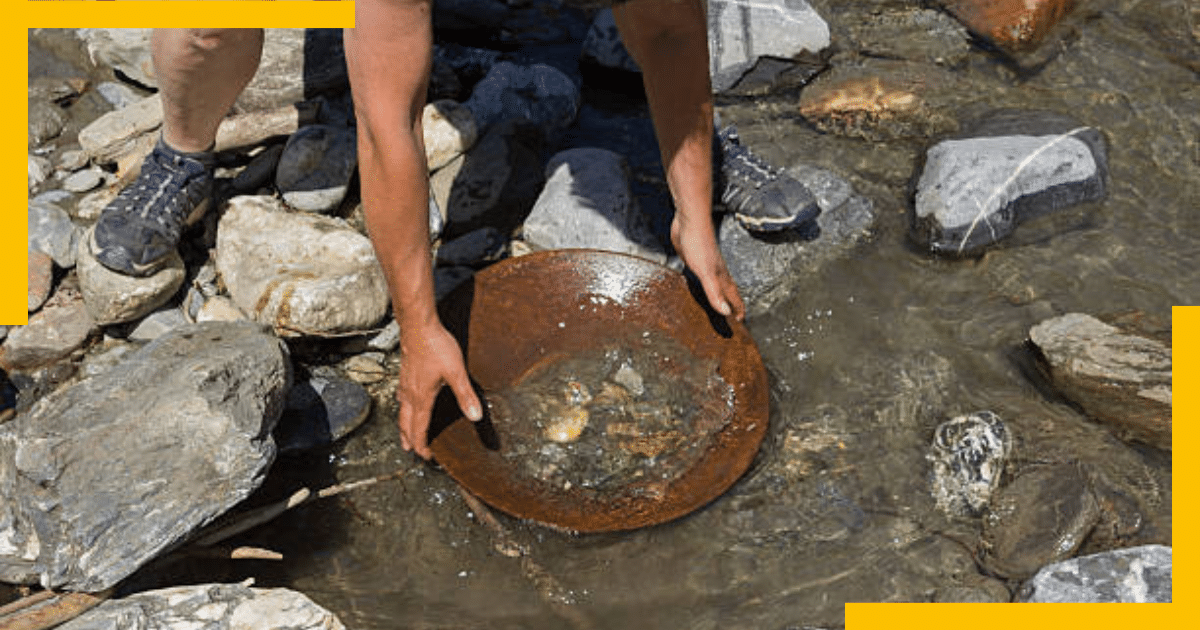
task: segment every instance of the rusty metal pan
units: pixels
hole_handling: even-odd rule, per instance
[[[433,456],[451,476],[485,502],[514,516],[584,533],[627,530],[670,521],[702,507],[724,493],[751,465],[768,427],[769,402],[766,372],[754,341],[741,323],[720,317],[701,305],[682,274],[641,258],[593,250],[553,250],[505,260],[482,271],[443,302],[442,319],[463,345],[469,372],[482,393],[502,391],[547,357],[588,351],[609,340],[646,330],[668,335],[700,359],[717,359],[719,375],[734,388],[734,416],[710,441],[707,451],[691,469],[681,475],[659,496],[619,496],[600,498],[581,489],[561,489],[524,476],[504,456],[487,419],[477,424],[460,417],[449,404],[435,414],[430,432]]]

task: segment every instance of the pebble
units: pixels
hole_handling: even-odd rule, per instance
[[[63,188],[68,191],[78,193],[88,192],[101,184],[103,180],[103,175],[101,170],[92,168],[94,169],[83,170],[72,174],[63,181]]]
[[[343,366],[348,377],[355,382],[363,384],[369,384],[381,381],[386,377],[386,370],[382,364],[371,356],[365,355],[356,355],[347,360]]]
[[[81,150],[69,150],[64,152],[59,156],[58,163],[58,168],[63,171],[72,172],[78,171],[87,166],[89,158],[86,153]]]

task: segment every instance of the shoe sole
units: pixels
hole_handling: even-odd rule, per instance
[[[163,267],[170,257],[169,253],[154,261],[142,264],[130,262],[126,265],[121,265],[117,268],[109,264],[99,252],[99,248],[95,241],[95,233],[94,228],[90,233],[88,244],[89,253],[108,270],[125,275],[136,277],[146,277],[152,275]],[[184,228],[190,227],[200,220],[207,211],[211,198],[205,198],[195,207],[182,224]]]

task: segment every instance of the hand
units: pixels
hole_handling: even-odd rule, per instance
[[[398,421],[403,449],[414,452],[426,460],[433,456],[428,447],[427,433],[434,402],[443,385],[449,385],[455,396],[459,407],[470,420],[477,421],[482,418],[481,405],[471,386],[461,351],[455,339],[438,321],[418,330],[405,331],[402,325],[400,376],[396,396],[399,403]]]
[[[671,227],[672,244],[686,265],[697,277],[712,308],[726,317],[732,316],[741,322],[745,316],[745,306],[717,245],[714,226],[707,215],[699,222],[682,213],[677,213]]]

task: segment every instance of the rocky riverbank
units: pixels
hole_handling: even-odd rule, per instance
[[[394,390],[398,336],[357,199],[355,133],[339,32],[319,29],[268,29],[261,70],[217,135],[221,158],[216,209],[187,233],[178,258],[153,277],[134,279],[107,272],[89,256],[86,234],[106,201],[133,177],[162,125],[144,29],[84,29],[69,32],[31,31],[31,51],[57,48],[79,65],[47,70],[29,86],[29,325],[5,329],[0,354],[6,391],[0,440],[0,581],[95,593],[118,585],[145,564],[181,546],[260,486],[280,444],[324,445],[349,433]],[[1101,210],[1114,186],[1113,156],[1123,150],[1084,113],[1057,108],[1052,99],[1007,98],[997,107],[956,107],[963,89],[1013,90],[1039,72],[1111,2],[1021,1],[1021,38],[987,2],[855,2],[853,21],[833,21],[829,2],[784,0],[744,3],[709,0],[712,73],[725,121],[743,123],[790,106],[795,124],[827,136],[856,138],[910,159],[890,166],[909,180],[909,199],[883,194],[896,174],[810,163],[793,155],[778,163],[812,190],[824,212],[812,230],[760,239],[718,213],[721,248],[755,318],[792,298],[804,281],[870,247],[900,206],[912,249],[935,264],[970,265],[1017,234],[1051,240]],[[630,253],[680,268],[667,237],[670,206],[645,108],[627,88],[639,80],[607,14],[564,9],[553,0],[438,2],[435,65],[423,122],[432,193],[430,219],[439,298],[498,259],[543,249],[590,247]],[[1162,601],[1170,598],[1170,492],[1141,480],[1139,453],[1147,449],[1169,462],[1171,447],[1170,339],[1161,328],[1095,314],[1050,312],[1021,339],[1032,395],[1058,396],[1132,446],[1112,442],[1128,476],[1117,476],[1063,453],[1016,453],[1033,441],[1002,414],[983,409],[955,417],[923,436],[927,466],[910,480],[947,519],[976,532],[967,573],[934,588],[939,601]],[[815,463],[835,456],[824,430],[787,421],[773,427],[778,479],[803,483]],[[782,499],[774,511],[747,508],[753,540],[775,539],[805,523],[801,497]],[[897,367],[897,391],[931,405],[959,408],[940,393],[943,365]],[[1183,34],[1177,65],[1185,75],[1200,68],[1195,30]],[[239,616],[244,606],[211,591],[195,608]],[[845,528],[864,517],[852,503],[835,501]],[[746,141],[774,158],[772,139],[752,133]],[[1066,580],[1055,563],[1073,562],[1086,579]],[[758,476],[730,501],[745,502],[766,477]],[[886,595],[915,601],[928,591],[898,589]],[[1145,588],[1113,591],[1133,579]],[[985,57],[989,73],[970,72]]]

